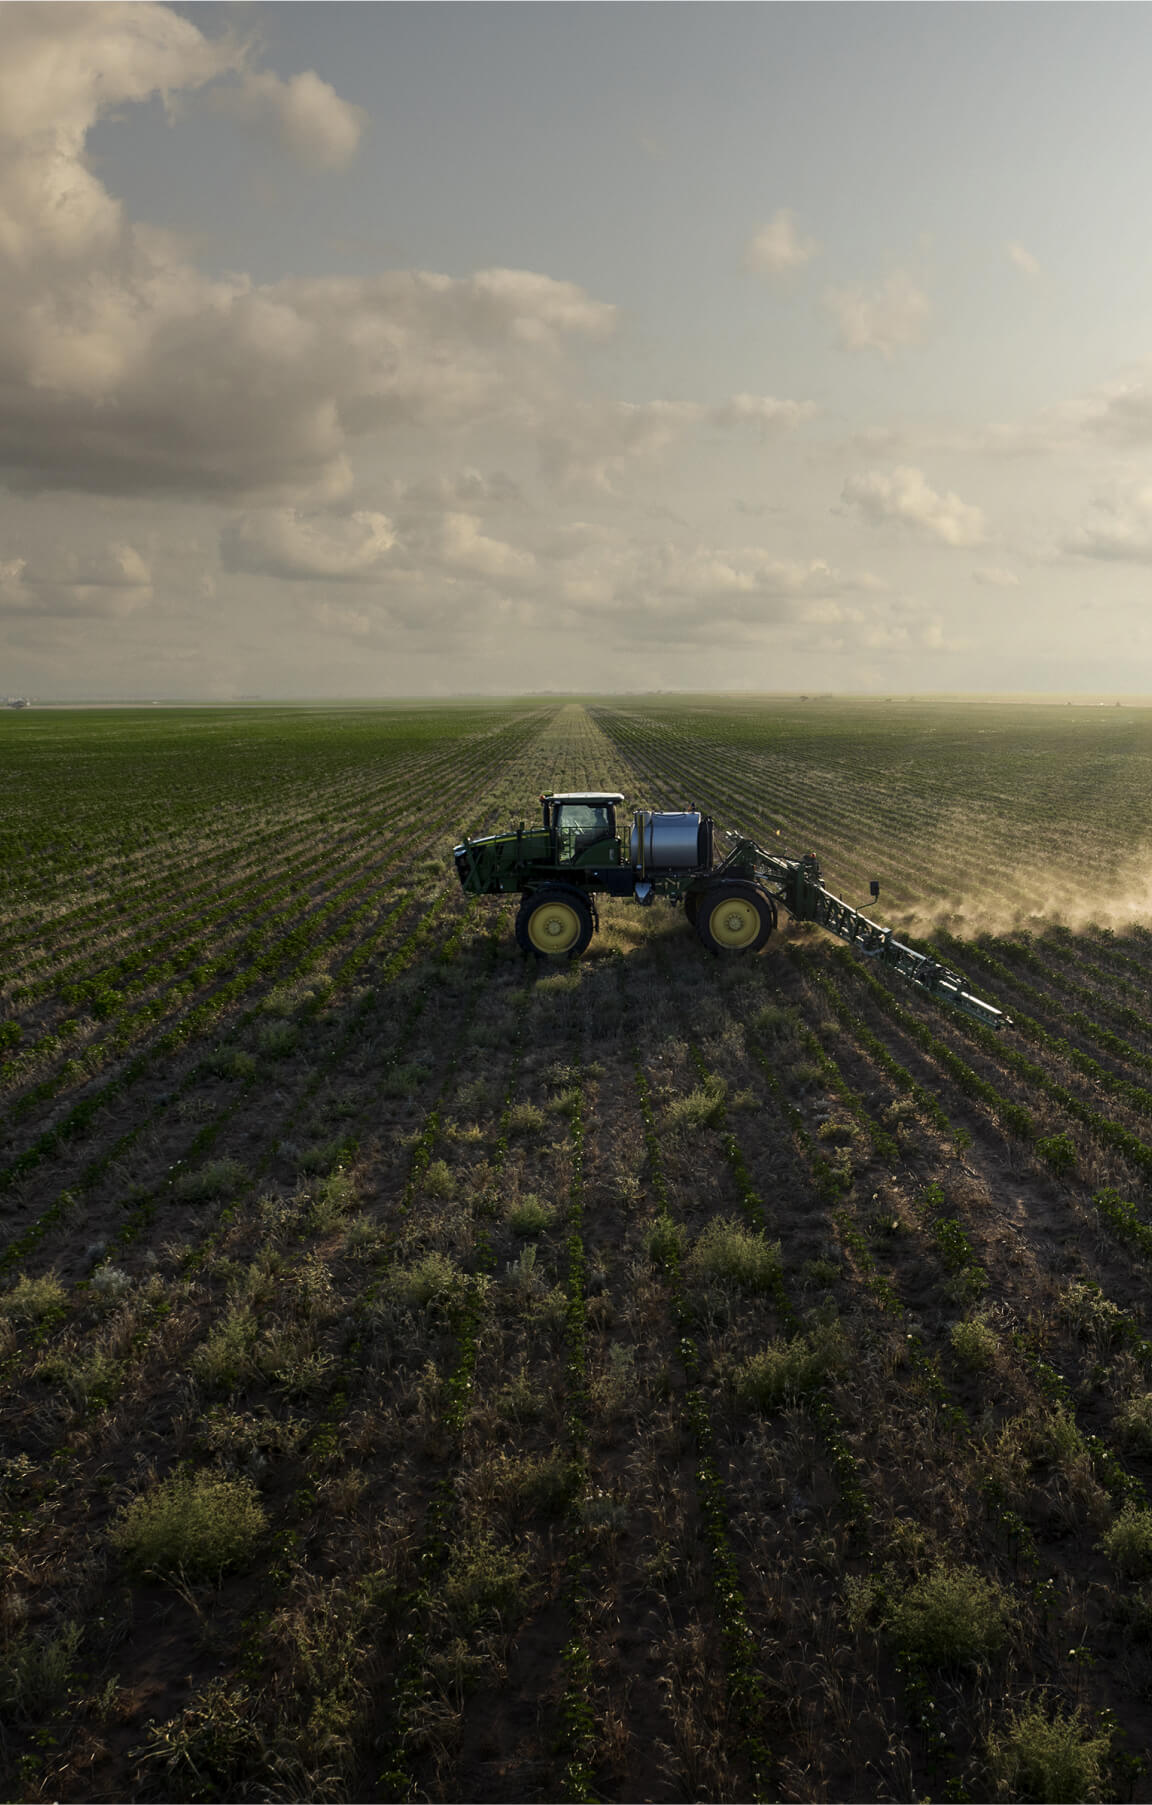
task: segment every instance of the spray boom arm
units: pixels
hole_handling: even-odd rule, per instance
[[[817,859],[810,853],[796,859],[784,858],[742,838],[717,869],[716,876],[751,872],[795,919],[815,923],[857,947],[866,957],[875,958],[895,970],[907,981],[936,996],[988,1027],[1001,1028],[1011,1019],[1000,1010],[971,993],[962,974],[896,940],[891,928],[883,928],[824,888]]]

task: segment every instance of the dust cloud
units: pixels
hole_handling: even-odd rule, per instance
[[[927,900],[906,911],[899,919],[899,930],[925,938],[942,930],[960,939],[975,939],[983,935],[1001,936],[1024,930],[1038,934],[1053,924],[1078,933],[1093,927],[1119,932],[1134,927],[1152,927],[1152,848],[1131,861],[1123,871],[1102,873],[1089,867],[1082,877],[1065,868],[1025,867],[1010,872],[1011,892],[1006,893],[1001,883],[980,891],[966,890],[963,894]]]

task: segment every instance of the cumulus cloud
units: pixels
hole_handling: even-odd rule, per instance
[[[550,383],[557,354],[569,336],[599,337],[613,330],[615,311],[573,284],[530,271],[491,269],[458,278],[427,271],[390,272],[366,278],[290,280],[259,286],[242,275],[210,278],[191,265],[175,237],[131,223],[84,161],[85,136],[96,120],[125,101],[201,87],[223,73],[242,71],[246,54],[230,39],[209,42],[191,23],[158,5],[0,7],[0,273],[6,302],[0,314],[0,470],[11,487],[293,501],[329,501],[350,487],[349,451],[356,437],[392,426],[455,427],[510,408]],[[333,158],[352,128],[324,83],[250,79],[234,92],[273,106],[314,156]]]
[[[1089,434],[1123,447],[1133,447],[1152,443],[1152,387],[1141,381],[1130,381],[1113,385],[1084,406],[1082,423]]]
[[[888,359],[900,348],[919,342],[931,311],[930,300],[907,271],[897,269],[876,285],[856,284],[827,290],[825,303],[837,323],[839,340],[843,348],[855,351],[875,350]]]
[[[356,154],[367,117],[365,110],[342,99],[331,86],[312,71],[305,71],[285,81],[270,71],[247,72],[239,86],[221,86],[211,91],[207,102],[218,111],[257,126],[271,125],[283,145],[303,160],[322,168],[336,168],[348,163]]]
[[[1024,275],[1034,278],[1041,274],[1041,265],[1034,255],[1018,243],[1007,243],[1006,248],[1006,254],[1013,265]]]
[[[719,426],[734,426],[748,424],[781,429],[791,427],[812,416],[816,412],[814,403],[741,393],[703,410],[705,418]]]
[[[153,601],[152,573],[146,561],[131,544],[114,542],[83,554],[71,550],[39,561],[18,557],[0,561],[0,610],[45,616],[96,615],[119,617],[136,612]]]
[[[221,562],[227,571],[271,575],[292,580],[319,578],[340,581],[363,581],[378,576],[385,567],[397,539],[391,519],[379,512],[358,511],[346,517],[309,518],[294,509],[284,508],[246,514],[228,524],[221,533]]]
[[[726,428],[752,424],[764,430],[788,430],[816,412],[813,403],[740,393],[716,404],[660,400],[642,403],[613,402],[572,404],[564,409],[560,419],[538,432],[541,471],[547,480],[560,486],[584,486],[610,493],[628,465],[660,453],[700,424]]]
[[[1065,540],[1064,550],[1076,556],[1108,562],[1152,563],[1152,487],[1145,487],[1122,494],[1098,497],[1093,504],[1093,518]]]
[[[415,479],[393,478],[387,485],[387,493],[395,504],[413,512],[448,511],[461,508],[470,511],[522,505],[524,498],[520,485],[501,469],[484,473],[471,465],[458,470]]]
[[[789,209],[781,209],[753,235],[745,247],[744,264],[746,269],[760,273],[777,274],[805,266],[816,254],[818,247],[814,240],[801,238],[797,230],[794,217]]]
[[[535,560],[532,554],[483,534],[478,519],[466,513],[451,513],[444,517],[440,530],[439,551],[443,562],[448,566],[478,577],[502,580],[529,575],[535,568]]]
[[[841,498],[874,526],[893,521],[924,533],[954,548],[981,544],[985,536],[985,522],[980,508],[965,503],[953,492],[939,494],[930,487],[922,471],[904,465],[888,473],[876,471],[851,477],[844,484]]]

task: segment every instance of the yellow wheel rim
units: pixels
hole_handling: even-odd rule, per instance
[[[736,950],[750,946],[755,942],[761,927],[759,912],[751,901],[742,897],[725,898],[714,906],[709,916],[708,925],[711,934],[717,944],[727,949]]]
[[[572,950],[579,941],[582,923],[576,908],[564,902],[554,901],[541,904],[532,912],[528,922],[528,937],[536,952],[548,955],[561,955]]]

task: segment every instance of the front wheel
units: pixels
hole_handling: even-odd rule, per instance
[[[521,905],[516,922],[516,937],[522,950],[537,957],[560,960],[578,957],[587,947],[592,937],[593,921],[588,904],[578,892],[567,890],[544,890],[526,898]]]
[[[715,886],[705,891],[699,900],[695,921],[696,931],[703,944],[713,953],[757,951],[765,944],[775,925],[775,910],[772,902],[750,883],[735,882]]]

